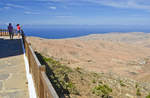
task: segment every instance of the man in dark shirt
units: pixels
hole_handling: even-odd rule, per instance
[[[13,27],[11,23],[10,22],[8,28],[10,39],[13,39],[13,34],[14,36],[13,31]]]

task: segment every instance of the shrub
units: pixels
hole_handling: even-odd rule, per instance
[[[92,93],[97,95],[98,96],[102,96],[104,98],[108,98],[110,93],[112,92],[112,89],[108,86],[104,84],[104,85],[99,84],[98,86],[94,87]]]
[[[81,68],[80,67],[76,67],[75,70],[79,73],[81,73]]]
[[[146,97],[146,98],[150,98],[150,92]]]
[[[98,82],[101,84],[103,84],[103,82],[101,81]]]
[[[51,75],[48,76],[52,79],[53,79],[53,81],[58,88],[60,86],[61,85],[63,88],[64,89],[68,91],[70,92],[68,93],[79,95],[79,92],[78,92],[76,87],[74,83],[73,84],[69,76],[69,74],[70,74],[74,71],[72,69],[66,66],[61,64],[59,61],[55,61],[54,59],[50,58],[43,57],[46,62],[50,68],[51,68],[55,75],[55,77],[54,77]],[[80,68],[77,68],[77,70],[80,70]],[[54,79],[58,79],[58,81],[56,80]],[[60,85],[58,84],[60,83]]]
[[[136,92],[137,97],[138,96],[141,96],[141,93],[139,87]]]
[[[92,83],[96,83],[96,80],[94,79],[93,78]]]
[[[138,84],[136,84],[135,87],[138,88]]]
[[[92,73],[94,77],[98,77],[98,74],[96,73]]]
[[[126,86],[120,79],[120,85],[124,87]]]
[[[64,85],[66,85],[66,87],[70,92],[71,93],[76,95],[80,95],[75,86],[72,82],[68,82]]]

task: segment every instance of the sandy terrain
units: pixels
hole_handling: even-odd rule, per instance
[[[28,37],[29,41],[30,41],[33,48],[37,51],[45,55],[46,56],[52,57],[64,64],[65,64],[70,67],[74,68],[78,67],[82,68],[86,70],[100,73],[104,72],[105,73],[113,73],[117,74],[121,76],[125,76],[130,77],[134,79],[145,81],[150,81],[149,77],[150,75],[150,52],[149,54],[150,48],[150,34],[143,33],[141,32],[137,33],[133,32],[134,33],[123,33],[125,34],[117,33],[101,34],[85,36],[84,37],[65,39],[46,39],[34,37]]]

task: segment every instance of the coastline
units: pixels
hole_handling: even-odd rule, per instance
[[[107,31],[109,32],[105,32],[99,31],[101,32],[97,31],[98,32],[94,31],[81,31],[83,30],[79,31],[78,30],[76,31],[77,30],[63,31],[64,30],[60,31],[54,31],[56,30],[52,31],[54,30],[50,31],[52,30],[46,31],[37,31],[35,30],[31,31],[33,30],[30,31],[26,30],[28,31],[25,30],[26,33],[27,31],[27,36],[33,36],[40,37],[48,39],[61,39],[74,38],[86,36],[96,34],[100,35],[98,34],[108,34],[115,33],[113,34],[118,33],[124,33],[122,34],[126,33],[124,34],[128,33],[132,33],[130,32],[113,32]],[[147,33],[149,32],[145,32],[145,34]]]

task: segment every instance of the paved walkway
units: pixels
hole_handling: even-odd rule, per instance
[[[0,37],[0,98],[29,98],[28,89],[28,85],[26,77],[25,65],[24,60],[21,44],[21,40],[18,39],[10,40],[6,37],[5,38]]]

